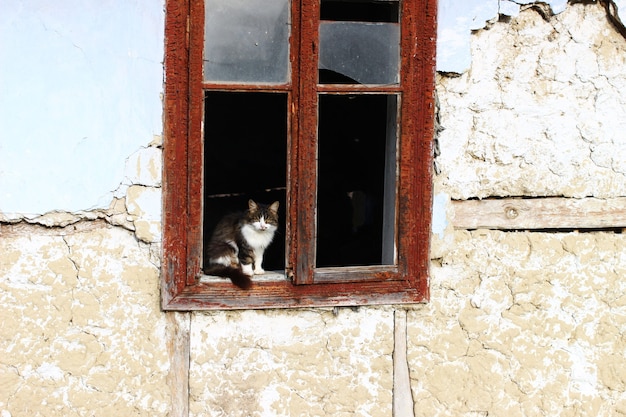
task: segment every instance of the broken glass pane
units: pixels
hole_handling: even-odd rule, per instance
[[[321,0],[319,36],[320,47],[319,60],[320,83],[353,84],[398,84],[400,29],[399,31],[400,2],[396,0]]]
[[[289,68],[289,47],[290,21],[289,0],[205,0],[205,37],[204,60],[204,78],[209,81],[226,82],[283,83],[288,82]]]
[[[399,27],[398,23],[362,22],[321,22],[319,32],[320,42],[319,69],[333,72],[361,84],[393,84],[398,83],[399,56],[399,42],[400,38]]]

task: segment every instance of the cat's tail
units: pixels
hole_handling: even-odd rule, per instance
[[[225,278],[229,278],[234,285],[242,289],[247,290],[252,286],[252,282],[249,276],[244,273],[240,268],[230,266],[226,266],[217,264],[207,266],[203,271],[206,275],[210,275],[217,276]]]

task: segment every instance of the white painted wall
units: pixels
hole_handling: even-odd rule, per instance
[[[149,143],[153,135],[162,133],[162,113],[160,97],[163,79],[163,5],[161,1],[132,0],[104,0],[94,1],[74,0],[44,1],[0,0],[0,175],[0,213],[40,214],[53,210],[75,211],[108,206],[115,192],[124,193],[123,178],[125,159],[140,147]]]
[[[4,218],[16,218],[54,211],[77,211],[108,207],[113,196],[124,195],[129,182],[125,180],[124,167],[126,158],[151,141],[153,136],[161,133],[161,110],[163,38],[163,5],[161,1],[136,0],[59,0],[52,2],[44,0],[0,0],[0,140],[0,211]],[[469,38],[470,30],[482,27],[499,13],[515,15],[520,8],[516,2],[504,0],[440,0],[438,56],[438,71],[463,73],[470,65]],[[549,1],[555,12],[563,11],[566,0]],[[626,0],[619,0],[620,10],[626,10]]]

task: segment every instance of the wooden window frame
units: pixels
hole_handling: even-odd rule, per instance
[[[415,303],[427,301],[429,296],[429,250],[432,210],[432,165],[434,122],[434,96],[437,0],[402,0],[403,27],[401,37],[400,84],[393,86],[362,86],[317,84],[317,42],[292,42],[290,49],[291,75],[300,79],[298,88],[287,85],[258,86],[229,84],[223,87],[233,91],[283,92],[290,95],[287,208],[286,213],[286,270],[290,279],[255,282],[250,290],[241,290],[228,281],[201,283],[203,198],[203,147],[202,132],[204,91],[207,87],[202,75],[204,0],[166,0],[165,37],[165,56],[163,206],[163,252],[161,272],[162,309],[168,310],[242,309]],[[396,200],[397,220],[397,263],[392,266],[329,268],[316,269],[311,266],[314,255],[315,177],[309,174],[315,171],[316,131],[315,118],[294,114],[300,109],[316,109],[318,93],[346,94],[352,91],[401,95],[398,187]],[[318,3],[304,0],[292,0],[292,38],[316,40]]]

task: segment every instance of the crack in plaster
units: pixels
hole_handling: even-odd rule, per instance
[[[553,9],[553,6],[548,2],[541,1],[529,2],[514,0],[498,0],[498,14],[500,15],[502,11],[508,11],[508,8],[501,6],[508,3],[517,5],[519,8],[519,12],[529,9],[536,11],[547,23],[556,14]],[[604,7],[607,17],[616,30],[626,39],[626,27],[620,18],[619,9],[614,0],[569,0],[567,4],[594,4],[599,3]],[[495,21],[495,19],[486,22],[485,26],[487,29],[489,25]]]
[[[67,248],[68,253],[66,257],[70,262],[73,266],[75,273],[75,277],[77,282],[81,281],[80,280],[80,268],[76,260],[72,256],[72,248],[69,242],[66,237],[67,236],[62,235],[61,238],[65,244]],[[76,286],[72,286],[70,289],[72,304],[71,302],[70,309],[71,313],[70,314],[69,322],[72,326],[74,322],[74,310],[75,290]]]
[[[572,307],[572,296],[575,303],[582,302],[584,306],[588,297],[581,299],[579,295],[568,293],[562,277],[545,270],[541,282],[547,285],[542,292],[551,298],[524,300],[528,292],[528,288],[518,288],[518,295],[512,288],[513,280],[506,285],[508,291],[513,293],[514,303],[500,314],[509,313],[508,320],[515,315],[519,318],[535,316],[537,320],[532,336],[537,336],[531,341],[534,345],[544,350],[553,346],[555,352],[559,350],[569,353],[566,357],[552,356],[552,362],[543,365],[558,368],[557,372],[567,373],[570,388],[583,395],[597,395],[599,358],[595,357],[602,352],[590,353],[590,346],[601,346],[595,339],[604,333],[598,329],[602,324],[600,320],[592,317],[602,315],[581,311],[579,315],[574,314],[577,310]],[[582,237],[576,234],[566,234],[556,239],[552,239],[554,246],[558,244],[569,256],[559,256],[561,268],[571,265],[574,270],[578,270],[585,266],[579,262],[586,253],[591,255],[607,267],[608,274],[615,270],[616,263],[620,262],[619,251],[614,241],[605,241],[604,235],[599,234]],[[615,288],[611,294],[605,295],[605,291],[590,287],[580,287],[577,292],[584,294],[596,294],[599,305],[593,309],[597,312],[604,310],[620,292]],[[478,335],[478,342],[484,350],[492,349],[489,333],[474,333],[461,322],[467,340]],[[509,355],[507,351],[496,346],[495,350],[504,356],[511,365],[509,372],[517,372],[521,364]],[[513,378],[508,378],[527,394],[534,394],[538,388],[527,384],[523,386]],[[545,247],[537,245],[533,250],[536,256],[546,256]],[[507,263],[507,257],[500,256],[492,256],[498,265]],[[580,332],[583,325],[592,326],[583,336],[576,336],[576,332]],[[508,261],[515,260],[521,265],[525,265],[524,258],[516,256],[511,259],[509,255]],[[515,313],[513,307],[532,306],[533,310],[523,309]],[[543,319],[557,319],[552,325],[543,323]],[[571,361],[575,369],[568,371],[567,361]],[[550,334],[564,334],[562,339],[551,337]],[[606,257],[598,254],[598,247],[607,253]],[[476,247],[476,243],[468,242],[471,246]],[[516,270],[528,269],[517,266]],[[487,317],[476,317],[484,321]],[[498,324],[497,328],[502,330],[502,325]],[[550,258],[551,249],[546,254]],[[488,260],[480,263],[492,263]],[[604,275],[601,269],[598,274]],[[607,343],[608,348],[613,341]],[[613,272],[614,277],[620,276]]]
[[[76,273],[76,278],[79,279],[79,273],[80,269],[78,264],[77,263],[72,257],[72,248],[65,235],[60,236],[67,247],[68,251],[68,254],[67,258],[72,264]]]

